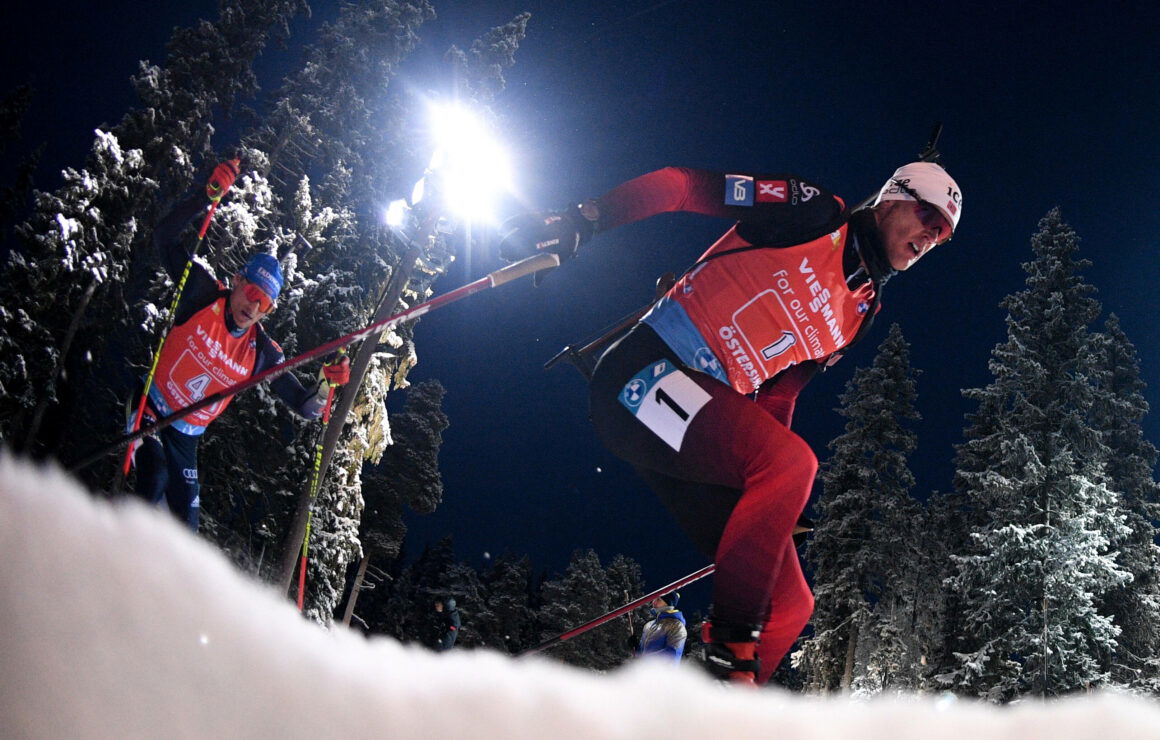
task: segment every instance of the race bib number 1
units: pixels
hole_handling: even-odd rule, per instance
[[[633,415],[674,450],[680,451],[687,428],[701,409],[712,397],[670,361],[662,360],[652,364],[636,374],[622,389],[619,400]]]

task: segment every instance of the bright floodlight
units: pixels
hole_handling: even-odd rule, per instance
[[[405,200],[399,199],[391,202],[388,206],[385,216],[386,223],[395,229],[404,223],[408,206]]]
[[[438,106],[433,109],[433,122],[437,145],[431,168],[440,177],[440,191],[450,211],[458,217],[474,221],[493,220],[496,201],[511,185],[511,175],[506,153],[498,143],[492,139],[480,121],[467,110],[458,106]]]

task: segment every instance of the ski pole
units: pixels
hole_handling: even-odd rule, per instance
[[[147,399],[168,334],[173,325],[178,305],[181,298],[195,259],[202,244],[212,219],[220,203],[220,196],[224,194],[224,190],[214,199],[198,233],[197,241],[189,256],[169,306],[169,313],[166,325],[162,332],[152,358],[150,368],[147,374],[132,426],[132,431],[136,432],[140,427]],[[113,487],[115,493],[120,487],[120,485],[131,469],[133,448],[131,444],[126,450],[120,471]],[[236,173],[240,168],[240,159],[236,158],[229,161]]]
[[[627,613],[640,606],[668,593],[707,576],[713,573],[716,565],[710,564],[687,576],[641,597],[599,617],[519,653],[516,657],[522,657],[535,654],[581,634]]]
[[[330,415],[336,386],[328,382],[329,389],[322,419],[323,423],[317,439],[311,479],[309,490],[309,497],[312,503],[317,495],[320,484],[320,471],[323,452],[323,439],[330,420]],[[299,612],[303,610],[308,549],[311,527],[312,507],[308,510],[305,534],[302,545],[300,571],[298,584],[297,605]],[[340,355],[345,354],[345,348],[339,351]]]
[[[232,386],[225,388],[133,432],[125,434],[69,467],[70,473],[83,470],[109,454],[146,436],[168,427],[180,419],[264,382],[278,377],[306,363],[373,335],[377,335],[401,323],[418,318],[425,314],[471,295],[560,264],[560,256],[550,253],[542,253],[508,265],[468,284],[314,348],[274,366]]]

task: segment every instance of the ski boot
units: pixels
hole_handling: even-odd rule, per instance
[[[756,655],[756,651],[761,626],[723,623],[714,623],[706,620],[702,625],[701,638],[703,645],[700,657],[707,671],[715,677],[723,681],[756,687],[756,677],[759,670],[760,662]]]

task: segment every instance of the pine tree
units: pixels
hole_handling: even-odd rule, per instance
[[[526,556],[518,558],[505,554],[497,558],[482,578],[486,596],[485,602],[480,610],[473,615],[472,623],[479,635],[481,645],[514,655],[533,645],[535,640],[533,613],[530,603],[530,582],[531,564]]]
[[[970,539],[961,495],[934,492],[926,502],[916,541],[921,554],[911,562],[915,587],[915,621],[913,633],[921,649],[918,659],[921,681],[916,688],[921,691],[944,691],[946,687],[935,678],[943,668],[953,662],[954,636],[962,633],[960,618],[963,611],[957,594],[945,585],[954,570],[953,554],[964,551]]]
[[[594,550],[575,551],[564,574],[543,584],[541,595],[543,603],[537,612],[541,641],[551,638],[600,616],[620,605],[624,586],[632,587],[634,564],[626,558],[618,557],[606,572]],[[629,654],[625,647],[624,633],[606,625],[560,643],[546,654],[569,664],[598,670],[607,670],[622,664]]]
[[[965,393],[979,404],[957,455],[956,485],[972,518],[969,545],[953,557],[957,569],[951,581],[961,610],[962,639],[956,645],[955,664],[938,677],[942,684],[969,695],[1005,702],[1027,693],[1056,695],[1104,683],[1108,677],[1101,658],[1115,651],[1119,629],[1098,608],[1101,598],[1130,577],[1116,562],[1109,545],[1125,536],[1124,522],[1104,468],[1109,453],[1099,430],[1089,423],[1095,398],[1093,357],[1098,356],[1089,327],[1100,311],[1093,290],[1078,274],[1088,263],[1075,257],[1079,239],[1055,209],[1046,214],[1032,240],[1033,260],[1024,264],[1027,288],[1006,298],[1008,337],[994,349],[989,367],[995,379],[986,387]]]
[[[116,424],[116,408],[135,381],[136,372],[126,367],[126,358],[144,354],[140,325],[156,310],[141,300],[158,264],[147,245],[148,231],[163,201],[188,187],[199,170],[207,174],[214,161],[209,144],[214,120],[255,89],[252,64],[270,39],[286,32],[288,19],[305,6],[302,0],[224,0],[217,20],[174,33],[164,68],[144,62],[133,81],[142,104],[110,129],[98,131],[85,168],[66,168],[63,185],[53,192],[36,192],[34,212],[17,230],[22,242],[12,251],[0,281],[0,336],[5,337],[0,365],[0,439],[20,444],[18,432],[29,428],[31,419],[54,407],[54,422],[40,442],[50,450],[105,437]],[[108,482],[112,465],[88,472],[88,478],[98,486]]]
[[[453,542],[451,536],[445,536],[433,546],[426,548],[410,569],[410,582],[411,590],[405,606],[406,610],[400,621],[411,626],[412,632],[405,635],[405,639],[419,642],[433,648],[438,642],[439,625],[434,610],[434,603],[447,597],[451,591],[453,570],[456,563]]]
[[[393,443],[387,448],[379,465],[369,466],[363,477],[363,494],[366,503],[361,522],[360,537],[363,551],[346,614],[353,610],[361,585],[362,577],[373,558],[390,559],[399,555],[406,531],[403,516],[405,507],[422,514],[433,512],[441,501],[443,489],[442,477],[438,467],[438,455],[442,442],[442,433],[450,423],[442,408],[442,401],[445,391],[440,382],[432,380],[419,383],[410,388],[403,411],[392,419]]]
[[[1142,422],[1149,409],[1140,375],[1139,360],[1135,348],[1122,329],[1114,313],[1105,323],[1105,331],[1096,337],[1102,374],[1098,378],[1099,393],[1093,417],[1111,454],[1107,462],[1108,485],[1118,493],[1118,505],[1125,516],[1126,536],[1111,543],[1118,553],[1117,564],[1131,575],[1131,581],[1107,594],[1104,605],[1121,631],[1117,653],[1108,656],[1112,682],[1152,693],[1160,693],[1160,552],[1156,546],[1157,524],[1160,519],[1160,491],[1153,474],[1158,451],[1143,435]]]
[[[903,642],[914,596],[912,587],[906,588],[908,565],[915,558],[913,541],[919,506],[908,494],[915,482],[905,459],[916,447],[916,435],[903,424],[920,418],[915,408],[917,372],[910,367],[909,348],[896,324],[881,345],[872,367],[858,369],[842,395],[839,413],[847,419],[844,433],[829,444],[833,454],[820,471],[824,490],[817,507],[821,516],[805,557],[813,566],[815,599],[814,636],[805,642],[797,662],[807,675],[807,684],[815,691],[850,690],[856,678],[866,678],[866,691],[879,690],[901,678],[902,664],[913,648]]]
[[[337,23],[324,27],[319,42],[309,53],[301,74],[285,85],[272,124],[250,140],[279,153],[281,166],[269,168],[271,177],[296,178],[295,166],[331,168],[315,194],[317,201],[343,204],[350,227],[339,231],[311,256],[314,263],[326,258],[327,272],[338,278],[328,285],[338,294],[309,293],[302,303],[350,301],[352,294],[364,299],[348,307],[344,324],[330,325],[312,314],[296,317],[298,334],[322,330],[333,336],[367,324],[396,279],[402,287],[402,308],[430,297],[431,283],[451,259],[446,238],[424,245],[408,280],[409,265],[402,264],[414,252],[381,222],[381,207],[390,197],[410,189],[398,179],[409,154],[404,134],[405,112],[401,96],[384,93],[417,40],[417,28],[434,13],[426,2],[413,3],[367,0],[359,5],[344,6]],[[316,562],[317,614],[329,614],[341,590],[347,563],[361,556],[357,533],[362,512],[361,474],[364,463],[376,463],[390,442],[384,400],[390,389],[407,387],[406,375],[417,360],[410,327],[402,327],[386,334],[386,346],[376,349],[342,434],[326,444],[335,451],[326,481],[314,506],[314,528],[328,532]],[[292,556],[301,533],[301,491],[287,501],[295,513],[284,526],[281,563]],[[264,486],[268,491],[292,490],[281,482],[307,457],[302,450]],[[296,141],[306,141],[317,154],[312,163],[292,156]]]

